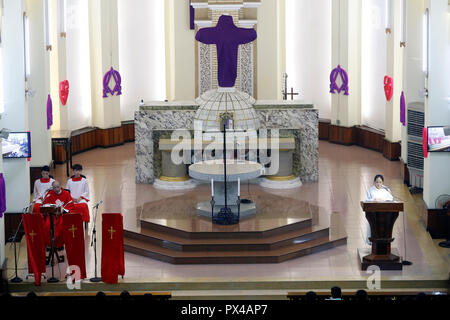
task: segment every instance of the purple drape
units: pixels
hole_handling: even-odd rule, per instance
[[[195,29],[195,23],[194,25],[195,15],[195,10],[193,6],[191,4],[191,0],[190,1],[190,29],[193,30]]]
[[[231,16],[222,15],[219,19],[216,27],[204,28],[199,30],[196,35],[196,40],[205,44],[215,44],[217,49],[218,65],[218,82],[220,87],[234,87],[237,75],[237,68],[238,46],[241,44],[245,44],[254,41],[257,37],[257,32],[253,29],[240,28],[236,27]]]
[[[3,175],[3,173],[0,173],[0,219],[3,215],[3,214],[6,210],[6,194],[5,183]]]
[[[47,131],[51,127],[53,123],[52,108],[52,102],[50,94],[48,95],[47,106]]]
[[[400,121],[404,127],[406,124],[406,105],[404,93],[402,90],[400,101]]]

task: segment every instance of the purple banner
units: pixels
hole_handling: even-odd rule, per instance
[[[191,4],[191,0],[189,1],[190,5],[190,29],[193,30],[195,29],[195,23],[194,25],[195,15],[195,10],[193,6]]]
[[[3,215],[3,214],[6,210],[6,196],[5,181],[3,175],[3,173],[0,173],[0,219]]]
[[[404,93],[402,90],[400,101],[400,121],[404,127],[406,124],[406,105]]]
[[[47,131],[51,127],[53,123],[52,108],[52,102],[50,94],[48,95],[47,106]]]

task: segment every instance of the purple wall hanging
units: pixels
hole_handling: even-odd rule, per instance
[[[400,99],[400,122],[401,122],[404,127],[406,123],[406,104],[405,99],[404,92],[402,91]]]
[[[191,0],[189,1],[190,3],[190,29],[193,30],[195,29],[195,23],[194,25],[195,15],[195,10],[193,6],[191,4],[192,1]]]
[[[3,173],[0,173],[0,219],[3,215],[3,214],[6,210],[6,194],[5,181],[3,175]]]
[[[240,28],[236,27],[231,16],[222,15],[219,19],[216,27],[203,28],[198,31],[196,35],[196,40],[205,44],[215,44],[217,49],[218,65],[218,82],[220,87],[234,87],[237,74],[237,68],[238,46],[241,44],[245,44],[254,41],[257,37],[257,32],[253,29]]]
[[[52,108],[52,102],[50,94],[48,95],[47,106],[47,131],[51,127],[53,123]]]
[[[103,82],[103,98],[107,98],[107,94],[110,93],[113,97],[114,93],[118,93],[116,95],[118,96],[122,94],[121,89],[122,91],[121,82],[121,77],[118,71],[114,70],[112,66],[111,69],[104,75]],[[115,82],[115,86],[114,86],[113,90],[110,89],[109,84],[111,80],[111,78],[113,78]]]
[[[344,91],[344,95],[349,95],[348,76],[347,72],[342,68],[341,68],[339,64],[335,69],[333,69],[330,75],[330,93],[335,94],[337,90],[338,95],[341,91]],[[339,87],[337,84],[337,80],[338,76],[340,76],[342,81],[342,85]]]

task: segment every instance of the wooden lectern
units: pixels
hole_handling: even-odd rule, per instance
[[[366,217],[370,225],[371,232],[371,236],[369,239],[372,244],[372,249],[358,249],[358,253],[361,263],[362,270],[366,270],[369,266],[374,265],[378,266],[381,270],[402,270],[402,261],[398,254],[398,251],[394,247],[391,254],[391,242],[395,241],[392,235],[393,227],[395,222],[398,217],[400,211],[403,211],[403,203],[401,202],[390,201],[384,202],[365,202],[361,201],[362,208],[365,212]]]
[[[47,216],[50,220],[50,236],[51,244],[50,253],[48,257],[47,258],[46,264],[47,264],[51,261],[53,266],[54,262],[54,255],[56,255],[57,261],[60,262],[64,262],[64,257],[62,256],[60,257],[57,252],[55,246],[54,248],[55,230],[55,219],[62,214],[61,211],[61,207],[59,207],[55,205],[51,205],[45,204],[47,205],[41,205],[40,208],[40,212],[45,216],[43,217]]]

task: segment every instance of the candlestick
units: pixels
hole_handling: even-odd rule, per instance
[[[211,179],[211,196],[214,197],[214,192],[213,179]]]

